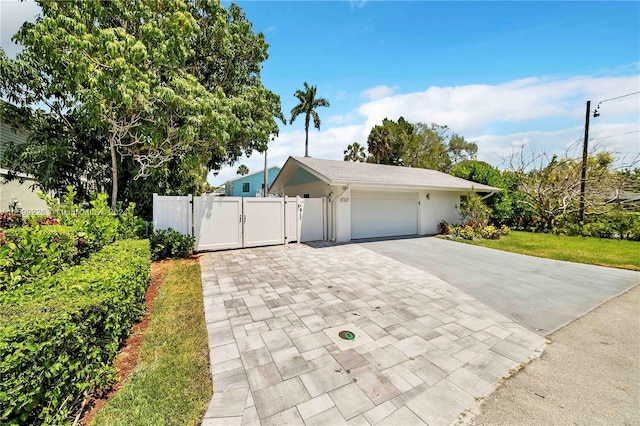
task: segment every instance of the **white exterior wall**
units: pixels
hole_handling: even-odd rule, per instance
[[[37,197],[37,190],[32,191],[30,187],[36,182],[34,180],[26,178],[23,184],[21,184],[18,179],[3,183],[4,179],[0,172],[0,211],[9,211],[9,204],[13,198],[17,199],[21,204],[23,213],[26,214],[32,213],[44,215],[48,214],[49,210],[46,202]]]
[[[341,242],[347,242],[351,240],[351,189],[347,187],[346,192],[343,186],[333,186],[332,204],[334,207],[333,213],[335,215],[333,223],[335,224],[335,232],[334,236],[336,241]]]
[[[319,181],[312,183],[288,187],[284,189],[286,196],[301,196],[308,193],[311,198],[328,197],[331,193],[331,201],[327,200],[327,209],[328,239],[340,242],[347,242],[351,240],[351,190],[418,192],[418,235],[432,235],[438,233],[438,225],[443,219],[452,224],[461,222],[458,210],[461,195],[467,195],[468,191],[416,190],[366,186],[348,186],[345,192],[345,186],[330,186],[323,182]]]
[[[468,192],[460,192],[431,190],[432,191],[419,191],[419,198],[420,203],[419,210],[419,219],[418,234],[423,235],[438,234],[438,225],[443,219],[450,223],[459,223],[461,220],[458,210],[461,195],[466,195]],[[429,193],[429,199],[426,198]]]

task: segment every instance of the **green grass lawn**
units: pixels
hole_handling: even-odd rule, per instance
[[[499,240],[455,240],[475,245],[534,256],[553,259],[640,271],[640,242],[624,240],[601,239],[590,237],[576,237],[548,234],[512,231],[509,236],[504,236]]]
[[[205,324],[199,264],[194,259],[171,262],[167,267],[151,316],[149,326],[145,334],[137,366],[118,392],[97,414],[91,425],[198,425],[212,395],[212,385],[208,362],[208,338]]]

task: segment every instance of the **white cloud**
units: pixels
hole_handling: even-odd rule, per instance
[[[578,120],[584,116],[585,103],[587,99],[606,99],[615,95],[637,91],[640,84],[640,76],[604,78],[578,77],[564,80],[546,80],[535,78],[514,81],[497,85],[472,85],[452,87],[432,87],[423,92],[401,94],[366,103],[359,107],[359,113],[367,118],[367,124],[372,126],[387,118],[396,119],[401,116],[412,122],[420,121],[431,123],[446,124],[461,134],[471,135],[485,132],[490,125],[500,122],[523,122],[541,119],[555,119]],[[623,101],[602,105],[612,108],[612,113],[638,116],[640,102],[631,96],[628,101]]]
[[[351,8],[351,9],[358,8],[362,8],[367,2],[367,0],[349,0],[349,1]]]
[[[317,158],[342,159],[345,147],[356,140],[365,146],[369,130],[385,118],[396,119],[402,116],[410,122],[422,122],[448,125],[453,131],[478,144],[479,159],[498,165],[523,145],[552,154],[564,155],[567,149],[580,150],[583,133],[586,100],[591,99],[593,110],[599,101],[640,90],[640,75],[608,77],[541,78],[537,77],[517,80],[495,85],[480,84],[450,87],[430,87],[423,91],[403,94],[392,94],[390,85],[370,89],[373,100],[361,104],[348,114],[328,117],[325,121],[330,126],[321,131],[310,130],[309,154]],[[628,161],[640,152],[640,120],[640,94],[621,99],[602,103],[599,118],[591,118],[590,144],[594,147],[611,151]],[[304,155],[304,131],[283,131],[269,150],[270,164],[282,164],[289,155]],[[261,159],[256,159],[254,169],[262,167]],[[373,95],[375,91],[379,94],[389,94],[381,99]]]
[[[380,99],[389,97],[393,95],[397,89],[397,87],[391,87],[384,85],[379,85],[374,87],[366,89],[361,93],[361,97],[374,101]]]

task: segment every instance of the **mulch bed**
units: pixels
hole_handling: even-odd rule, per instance
[[[83,403],[84,408],[80,414],[80,424],[87,425],[91,422],[99,410],[117,393],[136,366],[138,358],[143,341],[145,332],[149,325],[151,315],[155,299],[159,293],[159,289],[163,281],[165,271],[168,265],[171,261],[166,259],[165,261],[153,262],[151,266],[151,281],[145,296],[145,300],[146,310],[140,322],[136,323],[132,328],[131,334],[125,342],[116,358],[116,366],[118,371],[115,384],[107,391],[99,394],[90,395]]]

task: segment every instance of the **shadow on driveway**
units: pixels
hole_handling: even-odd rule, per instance
[[[640,273],[632,271],[533,257],[429,237],[368,241],[355,243],[368,249],[414,267],[427,271],[541,335],[547,335],[589,312],[601,304],[640,283]]]

